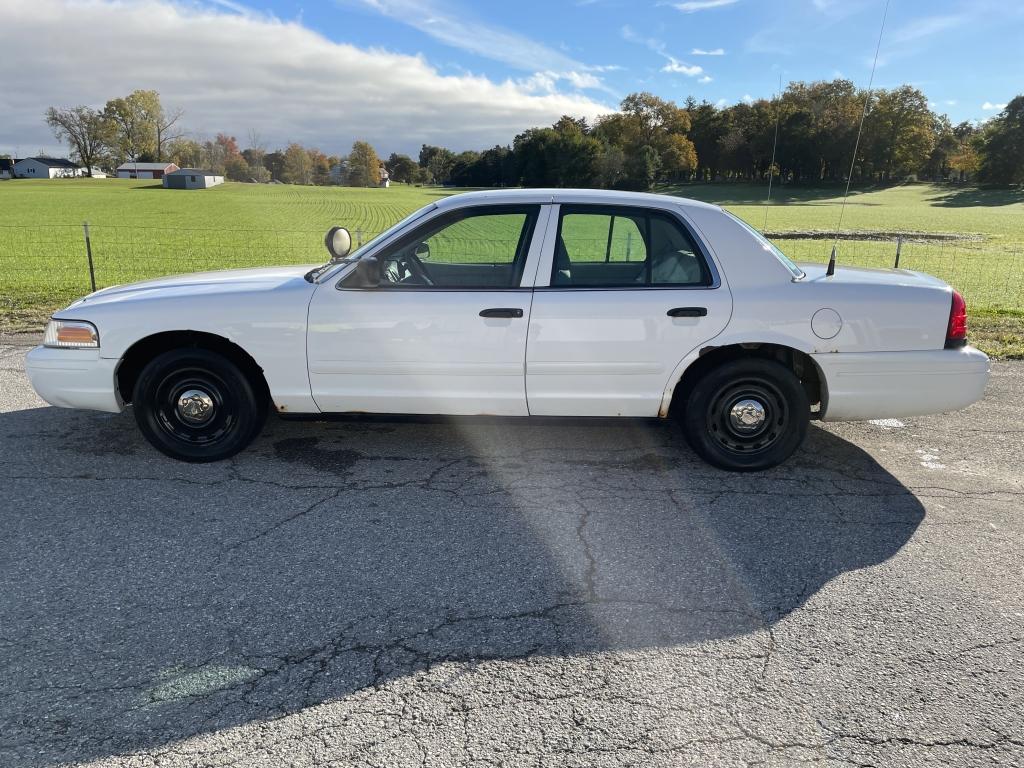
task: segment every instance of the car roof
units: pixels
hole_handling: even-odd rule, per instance
[[[474,204],[527,203],[580,203],[614,205],[631,205],[652,204],[660,206],[675,205],[687,208],[698,208],[714,210],[720,210],[719,206],[687,198],[658,194],[598,189],[520,189],[483,190],[452,195],[438,200],[436,204],[439,210],[452,209]]]

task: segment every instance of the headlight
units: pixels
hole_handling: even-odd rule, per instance
[[[99,337],[97,329],[93,324],[83,321],[78,321],[51,319],[47,325],[44,337],[44,346],[55,348],[99,348]]]

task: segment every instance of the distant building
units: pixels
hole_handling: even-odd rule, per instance
[[[381,165],[379,170],[380,172],[380,181],[379,186],[383,188],[388,188],[390,185],[390,176],[389,172],[385,166]]]
[[[347,178],[348,165],[347,160],[342,160],[342,161],[331,166],[329,170],[330,184],[340,185],[344,184]]]
[[[216,175],[213,171],[191,168],[180,168],[163,175],[163,187],[170,189],[204,189],[224,183],[224,176]]]
[[[116,178],[131,179],[161,179],[168,173],[178,170],[179,168],[175,163],[167,162],[127,162],[120,165],[116,170]]]
[[[14,177],[14,166],[17,161],[10,158],[0,158],[0,179],[10,179]]]
[[[65,178],[82,176],[86,175],[86,169],[68,159],[40,156],[19,160],[14,163],[14,176],[21,178]]]

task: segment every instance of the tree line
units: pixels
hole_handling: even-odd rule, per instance
[[[243,150],[235,137],[223,133],[204,141],[188,138],[178,128],[183,112],[163,108],[157,91],[139,91],[107,102],[103,108],[47,109],[46,121],[84,167],[113,167],[125,161],[170,161],[182,167],[204,167],[238,181],[378,186],[382,167],[397,182],[479,187],[522,186],[587,187],[646,190],[657,185],[701,181],[757,181],[775,177],[790,183],[828,183],[850,179],[856,183],[889,182],[914,178],[1006,184],[1024,184],[1024,94],[1013,99],[998,116],[980,125],[969,122],[952,125],[946,116],[933,111],[923,91],[908,85],[866,93],[845,79],[809,83],[793,82],[774,99],[752,100],[726,106],[688,99],[682,106],[645,92],[628,95],[619,109],[592,122],[566,115],[549,127],[527,128],[508,145],[457,153],[443,146],[423,145],[417,158],[395,152],[383,161],[368,142],[357,140],[347,156],[330,155],[296,143],[269,152],[255,132]],[[861,135],[856,159],[852,156],[859,131]]]

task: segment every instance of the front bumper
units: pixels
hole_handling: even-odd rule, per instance
[[[972,347],[923,351],[862,353],[825,353],[811,355],[824,375],[828,395],[823,421],[861,420],[896,417],[908,417],[959,410],[981,399],[990,375],[990,363],[987,355]]]
[[[118,413],[124,408],[117,394],[115,379],[117,360],[102,358],[98,349],[58,349],[39,346],[29,352],[26,359],[26,369],[33,388],[42,399],[54,406],[97,410]]]

